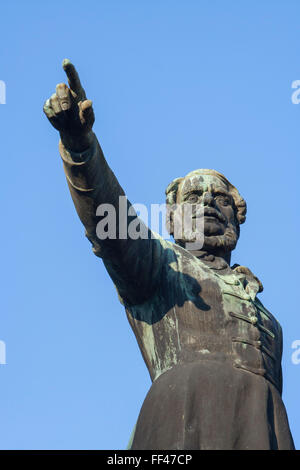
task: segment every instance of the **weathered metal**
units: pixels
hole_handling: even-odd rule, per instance
[[[172,243],[149,231],[148,239],[98,239],[96,229],[99,219],[96,215],[97,206],[104,203],[113,204],[118,215],[118,199],[124,192],[106,161],[99,144],[91,129],[93,118],[91,102],[78,102],[77,95],[86,98],[72,65],[67,65],[71,94],[65,86],[63,96],[70,112],[58,108],[60,97],[53,98],[55,110],[49,101],[44,111],[61,134],[60,151],[69,188],[78,214],[86,229],[86,235],[92,244],[95,255],[101,258],[116,287],[153,382],[140,412],[132,442],[131,449],[294,449],[282,395],[282,332],[279,323],[258,299],[257,294],[262,291],[262,284],[247,267],[236,265],[230,268],[230,254],[239,238],[239,225],[245,221],[246,204],[234,186],[221,174],[212,170],[198,170],[175,180],[167,187],[167,200],[172,215],[172,204],[193,204],[200,201],[205,207],[205,243],[200,251],[190,251],[184,248],[186,240],[182,238]],[[78,115],[81,111],[82,128],[78,123]],[[72,122],[76,121],[76,132],[72,132]],[[171,234],[173,220],[171,215],[169,227]],[[87,109],[86,120],[82,114],[82,109]]]

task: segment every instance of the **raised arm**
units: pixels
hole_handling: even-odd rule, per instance
[[[55,129],[59,131],[61,139],[59,147],[70,192],[78,214],[86,230],[86,235],[92,244],[94,253],[103,259],[105,265],[124,303],[133,304],[140,303],[150,296],[158,284],[163,249],[160,239],[151,237],[151,231],[143,226],[144,233],[147,233],[147,238],[133,240],[128,236],[127,227],[137,217],[132,207],[125,197],[124,192],[106,161],[97,139],[92,129],[95,118],[91,101],[86,99],[86,95],[75,68],[69,60],[64,60],[63,66],[68,78],[69,87],[63,83],[57,85],[56,91],[46,102],[44,106],[44,112]],[[111,206],[115,215],[115,231],[104,239],[98,231],[100,218],[107,215],[100,209],[103,204]],[[128,207],[132,212],[130,217],[126,217]],[[122,200],[120,206],[120,195]]]

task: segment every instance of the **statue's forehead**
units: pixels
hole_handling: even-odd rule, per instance
[[[219,188],[228,191],[228,187],[225,182],[216,176],[208,174],[203,174],[201,175],[193,175],[189,177],[184,178],[184,179],[180,184],[180,191],[185,192],[190,190],[194,190],[201,189],[205,191],[209,190],[212,186],[214,189]]]

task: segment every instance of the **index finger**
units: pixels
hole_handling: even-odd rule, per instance
[[[73,65],[69,59],[64,59],[63,62],[63,68],[66,73],[67,76],[70,89],[74,92],[79,100],[85,100],[86,98],[85,90],[83,88],[81,84],[79,76],[74,65]]]

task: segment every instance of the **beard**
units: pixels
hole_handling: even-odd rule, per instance
[[[233,251],[236,246],[239,236],[236,226],[232,224],[228,224],[223,234],[215,235],[204,235],[204,243],[202,249],[211,252],[219,251],[219,250],[227,252]]]
[[[237,220],[226,220],[225,216],[214,208],[204,207],[204,213],[193,213],[193,208],[188,208],[191,209],[183,216],[182,210],[177,211],[177,205],[175,211],[170,211],[167,220],[172,223],[168,228],[173,230],[168,232],[174,237],[176,243],[191,251],[196,250],[202,250],[210,252],[212,254],[231,252],[236,246],[239,236],[239,224]],[[192,219],[189,217],[193,214]],[[185,219],[185,215],[188,217]]]
[[[182,246],[191,251],[196,250],[202,250],[207,251],[211,253],[216,253],[220,251],[225,252],[231,252],[236,246],[239,236],[239,230],[235,224],[228,223],[223,233],[219,234],[212,234],[217,231],[208,229],[204,231],[204,236],[201,242],[201,247],[198,243],[194,232],[189,234],[186,231],[184,237],[175,241]]]

